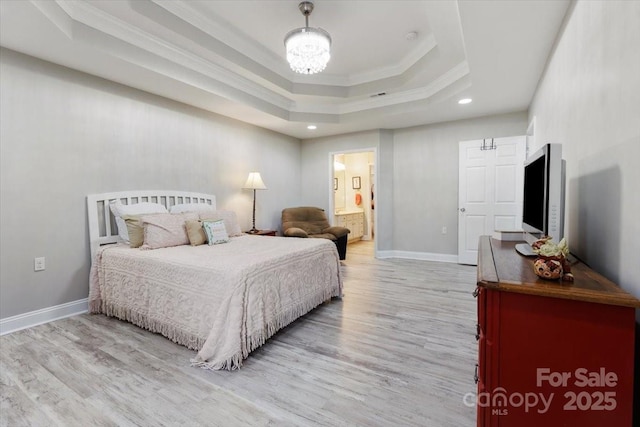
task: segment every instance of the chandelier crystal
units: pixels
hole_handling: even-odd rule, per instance
[[[299,4],[299,9],[305,17],[305,27],[295,29],[289,32],[285,37],[285,44],[288,61],[292,70],[298,73],[305,74],[313,74],[318,73],[324,70],[330,58],[331,38],[329,34],[324,30],[320,28],[311,28],[308,24],[308,19],[314,7],[312,2],[306,1]]]

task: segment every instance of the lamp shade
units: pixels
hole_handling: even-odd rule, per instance
[[[250,172],[246,182],[243,188],[246,189],[262,190],[266,190],[267,188],[262,179],[259,172]]]

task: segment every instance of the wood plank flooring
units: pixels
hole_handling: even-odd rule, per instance
[[[189,360],[195,353],[162,337],[118,320],[99,315],[79,315],[0,337],[0,426],[406,426],[475,426],[475,409],[463,405],[463,395],[476,389],[473,379],[477,350],[475,338],[475,267],[403,259],[374,260],[370,241],[350,244],[343,270],[345,282],[344,299],[327,302],[275,335],[264,346],[252,353],[238,372],[210,371],[189,367]]]

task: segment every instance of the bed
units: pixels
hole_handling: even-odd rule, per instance
[[[157,333],[198,352],[191,361],[192,365],[210,369],[237,369],[253,350],[260,346],[279,330],[324,302],[342,295],[342,282],[338,254],[333,243],[324,239],[290,239],[282,237],[265,237],[240,234],[223,244],[194,246],[183,245],[150,250],[129,247],[118,235],[114,217],[109,207],[110,201],[118,200],[127,205],[146,202],[161,204],[167,207],[185,203],[203,203],[215,209],[215,197],[208,194],[159,191],[93,194],[87,197],[90,241],[92,260],[88,311],[116,317]]]

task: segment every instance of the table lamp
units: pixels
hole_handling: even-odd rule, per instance
[[[255,234],[260,231],[255,227],[256,198],[256,190],[266,190],[267,188],[264,183],[261,177],[259,172],[251,172],[248,177],[243,189],[253,189],[253,223],[252,229],[247,232],[251,234]]]

